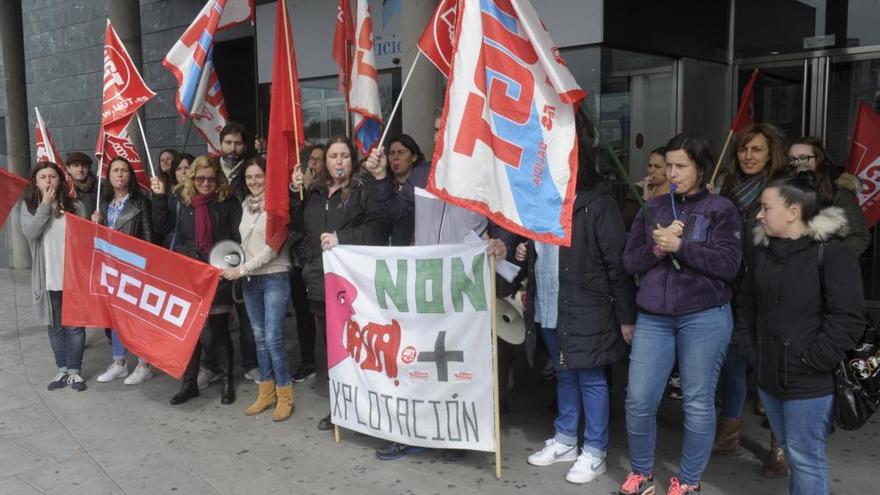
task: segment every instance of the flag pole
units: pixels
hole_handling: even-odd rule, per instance
[[[135,112],[136,118],[144,146],[147,159],[150,169],[151,176],[156,177],[149,147],[145,136],[144,127],[139,113]]]
[[[395,116],[414,70],[421,56],[421,50],[416,50],[416,54],[414,58],[397,99],[387,119],[386,125],[382,135],[377,145],[377,148],[381,148],[385,140],[390,129],[391,123]]]
[[[716,178],[720,170],[721,165],[723,161],[733,137],[735,131],[731,128],[728,134],[724,144],[717,160],[717,162],[710,180],[708,184],[713,191]]]
[[[500,419],[500,404],[499,381],[498,375],[499,371],[497,333],[497,320],[496,316],[497,306],[495,294],[496,288],[495,289],[496,260],[494,255],[487,255],[489,258],[489,267],[490,273],[489,280],[490,318],[492,354],[493,378],[493,405],[494,425],[495,447],[495,471],[496,479],[501,479],[501,442]]]
[[[286,2],[282,4],[282,9],[284,14],[285,44],[286,47],[285,54],[287,61],[288,81],[291,98],[292,110],[293,127],[296,152],[296,159],[295,168],[300,169],[301,165],[299,144],[298,127],[296,107],[296,94],[294,90],[293,81],[290,41],[292,37],[290,32],[289,21],[289,15]],[[302,185],[299,189],[299,195],[301,202],[304,197]]]
[[[106,154],[106,133],[104,132],[102,126],[101,135],[101,154],[99,159],[98,168],[98,176],[96,196],[96,210],[100,209],[101,188],[103,176],[102,170],[103,166],[103,160]]]

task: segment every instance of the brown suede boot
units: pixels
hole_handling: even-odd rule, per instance
[[[712,452],[714,454],[728,456],[739,455],[740,439],[743,422],[743,418],[727,418],[721,417],[719,420],[718,430]]]
[[[276,388],[277,397],[277,401],[275,409],[273,413],[273,421],[284,421],[292,414],[294,407],[294,394],[292,383],[285,386],[279,387]]]
[[[771,433],[771,444],[769,456],[765,461],[763,467],[763,472],[764,476],[773,478],[787,476],[789,472],[789,468],[786,460],[784,451],[781,446],[777,443],[775,437]]]
[[[245,413],[247,415],[255,415],[262,412],[276,404],[276,389],[274,380],[269,380],[264,382],[260,382],[258,396],[255,402],[246,408]]]

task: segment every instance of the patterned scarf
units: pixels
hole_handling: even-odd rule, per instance
[[[265,196],[263,192],[257,196],[249,195],[245,203],[248,209],[249,213],[254,214],[258,214],[262,212],[264,208],[264,200]]]
[[[213,244],[213,227],[210,213],[209,204],[217,198],[216,192],[206,195],[196,195],[192,197],[192,204],[195,209],[195,223],[196,245],[197,251],[206,256],[208,255]]]
[[[740,212],[747,212],[753,204],[759,197],[763,190],[767,179],[766,175],[762,173],[756,174],[752,176],[746,176],[737,171],[734,185],[731,190],[731,195]]]

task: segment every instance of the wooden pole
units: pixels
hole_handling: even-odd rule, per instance
[[[493,399],[494,421],[495,449],[495,471],[496,479],[501,479],[501,441],[500,418],[500,398],[498,373],[499,373],[497,336],[497,321],[496,314],[497,308],[495,292],[496,290],[495,285],[496,263],[495,256],[490,255],[489,260],[490,274],[489,279],[490,287],[489,292],[490,306],[492,355],[493,375]]]
[[[390,129],[391,123],[396,114],[414,70],[421,56],[421,51],[417,49],[416,55],[404,81],[403,85],[394,106],[393,107],[391,112],[388,117],[383,133],[377,145],[378,148],[381,148],[385,140]]]
[[[290,94],[291,98],[293,126],[296,154],[296,159],[295,168],[301,168],[300,152],[299,145],[298,127],[296,107],[296,94],[294,90],[292,67],[295,61],[291,60],[291,50],[290,41],[292,38],[290,31],[290,24],[286,1],[282,5],[283,20],[285,32],[285,46],[286,44],[285,56],[287,61],[288,81]],[[299,187],[299,195],[301,202],[303,199],[303,188]]]
[[[720,170],[721,165],[723,162],[733,136],[734,131],[731,127],[724,144],[717,160],[717,162],[710,180],[708,183],[710,187],[714,193],[714,186],[716,178]]]
[[[150,169],[151,176],[154,177],[156,176],[149,147],[146,139],[145,134],[144,127],[139,113],[135,112],[136,118],[144,146],[147,159]]]
[[[334,426],[334,434],[336,444],[341,442],[341,430],[339,426],[335,425]]]
[[[99,159],[97,175],[98,175],[97,187],[96,196],[96,211],[100,211],[101,188],[103,176],[104,175],[102,171],[103,165],[103,161],[106,154],[106,135],[102,127],[101,134],[101,153]]]

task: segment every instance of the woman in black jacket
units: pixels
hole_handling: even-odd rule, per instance
[[[525,310],[530,339],[539,330],[556,369],[558,414],[554,423],[555,433],[541,450],[529,456],[528,461],[531,465],[545,466],[557,462],[576,461],[565,478],[571,483],[587,483],[606,471],[605,459],[608,445],[609,389],[604,368],[623,360],[629,352],[625,342],[631,341],[636,315],[634,282],[623,269],[622,257],[626,241],[626,233],[619,207],[605,184],[584,159],[578,169],[577,187],[572,220],[572,244],[568,248],[532,241],[518,245],[515,259],[528,262],[528,286]],[[584,446],[578,456],[578,426],[582,409],[585,416]]]
[[[861,279],[856,257],[840,240],[848,231],[846,217],[839,207],[821,209],[817,174],[804,170],[796,175],[770,182],[761,195],[761,209],[757,215],[759,225],[754,234],[754,264],[740,287],[733,345],[757,371],[759,395],[763,401],[771,427],[791,467],[790,492],[794,494],[826,494],[830,492],[826,439],[832,426],[834,395],[833,369],[864,333],[864,302],[861,283],[852,283]]]
[[[217,159],[209,156],[200,156],[193,162],[184,182],[179,187],[177,195],[166,196],[165,183],[155,178],[151,182],[152,192],[153,218],[156,230],[161,235],[176,232],[173,251],[206,262],[213,244],[222,240],[241,241],[238,228],[242,214],[241,205],[232,194]],[[225,347],[225,368],[222,380],[221,404],[231,404],[236,400],[233,382],[233,347],[229,332],[229,315],[233,307],[231,283],[222,279],[218,286],[207,323],[201,332],[204,339],[206,332],[212,332],[214,340]],[[183,377],[181,389],[171,400],[172,405],[181,404],[200,394],[197,382],[202,344],[197,344]]]
[[[371,245],[387,245],[387,237],[383,237],[383,216],[372,197],[370,182],[365,182],[358,178],[359,166],[355,149],[350,140],[342,135],[328,140],[324,167],[318,169],[306,192],[304,200],[300,201],[298,193],[291,193],[292,229],[299,237],[294,239],[295,248],[303,266],[302,271],[310,305],[316,321],[316,333],[326,340],[326,322],[322,252],[340,244]],[[297,192],[304,184],[302,171],[298,169],[293,173],[291,188]],[[320,430],[333,429],[329,414],[317,425]]]
[[[153,234],[150,203],[140,190],[133,167],[127,159],[118,157],[111,161],[105,174],[105,182],[108,186],[103,189],[99,209],[92,214],[92,220],[120,232],[153,243]],[[112,330],[111,337],[113,361],[103,373],[97,377],[97,382],[106,383],[121,378],[125,378],[123,383],[127,385],[139,384],[154,376],[151,368],[147,362],[140,358],[134,372],[129,374],[126,358],[126,349],[117,332]]]

